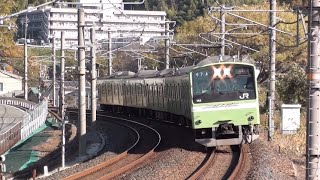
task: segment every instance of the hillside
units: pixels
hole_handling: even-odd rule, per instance
[[[134,10],[157,10],[166,11],[168,19],[177,21],[178,26],[187,21],[194,20],[196,17],[204,15],[207,10],[209,6],[219,6],[219,4],[225,3],[226,6],[234,6],[253,5],[260,4],[264,2],[270,2],[265,0],[145,0],[144,4],[139,6],[135,5],[128,5],[124,8]],[[277,0],[277,4],[289,4],[292,6],[301,6],[305,0]],[[134,0],[137,1],[142,1],[140,0]]]

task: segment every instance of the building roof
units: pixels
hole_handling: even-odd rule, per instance
[[[39,89],[36,87],[30,87],[29,92],[31,92],[36,95],[40,94],[39,93]]]
[[[22,77],[7,71],[1,70],[0,69],[0,73],[4,74],[13,78],[21,80],[24,79]]]

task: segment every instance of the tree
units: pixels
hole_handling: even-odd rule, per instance
[[[290,66],[289,70],[285,73],[279,75],[277,78],[276,88],[278,96],[282,102],[288,104],[299,103],[303,105],[306,105],[306,99],[305,99],[307,92],[307,77],[304,69],[300,67],[297,63],[290,63],[289,66]]]

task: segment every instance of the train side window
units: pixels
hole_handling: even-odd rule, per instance
[[[149,95],[149,85],[147,83],[146,88],[146,95]]]
[[[171,96],[174,100],[174,90],[175,92],[174,88],[175,88],[173,84],[171,87]]]
[[[178,93],[177,95],[178,90],[177,92],[178,86],[174,85],[174,99],[178,99],[177,98]]]
[[[146,95],[143,93],[145,93],[144,89],[145,90],[144,86],[145,87],[142,83],[141,86],[141,92],[142,96]]]
[[[180,92],[181,88],[179,83],[178,82],[177,89],[177,98],[180,99],[180,95],[181,93]]]
[[[168,86],[169,85],[165,84],[165,88],[164,95],[166,98],[168,95]]]
[[[173,99],[177,98],[175,97],[176,93],[176,88],[175,84],[173,84],[172,91],[172,95]]]
[[[155,89],[153,83],[151,86],[152,91],[151,89],[152,95],[153,97],[154,95]]]

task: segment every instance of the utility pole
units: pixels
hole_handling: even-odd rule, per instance
[[[97,105],[96,92],[96,83],[97,79],[96,74],[96,55],[95,38],[95,29],[93,28],[90,29],[91,48],[90,57],[91,55],[91,127],[95,128],[96,120],[96,109]]]
[[[109,59],[108,73],[109,77],[112,73],[112,39],[111,34],[111,30],[109,27],[108,32],[108,41],[109,39],[108,43]]]
[[[320,97],[319,99],[320,93],[320,43],[319,45],[320,37],[320,32],[319,28],[320,24],[320,0],[309,0],[308,11],[309,11],[308,24],[308,77],[308,87],[309,91],[307,101],[308,108],[307,115],[307,145],[306,149],[307,153],[306,164],[306,179],[320,179],[320,165],[319,167],[320,159],[320,151],[319,147],[320,143]]]
[[[276,29],[275,31],[276,25],[276,0],[271,0],[270,3],[270,27],[272,27],[273,28],[268,30],[270,30],[269,42],[269,46],[270,64],[269,62],[270,70],[270,74],[269,97],[269,110],[268,129],[268,140],[271,142],[274,131],[274,120],[275,100],[275,80],[276,82],[275,75],[276,71],[275,73],[276,49]]]
[[[65,40],[64,31],[61,31],[61,59],[60,63],[61,67],[60,82],[60,111],[63,122],[62,123],[62,161],[62,168],[65,168],[65,100],[64,102],[65,90],[64,86],[65,62],[64,46]]]
[[[38,95],[38,102],[40,105],[41,101],[41,89],[42,75],[42,64],[40,60],[39,65],[39,79],[38,92],[39,90]]]
[[[224,13],[225,8],[225,4],[221,4],[220,15],[220,30],[221,36],[220,40],[221,46],[221,52],[220,50],[221,56],[223,56],[225,55],[225,11]]]
[[[85,15],[84,10],[85,9],[82,8],[78,9],[78,59],[79,79],[79,86],[78,97],[79,97],[78,101],[79,115],[78,113],[79,119],[80,128],[79,135],[79,156],[82,156],[86,154],[86,99],[85,78],[85,44],[84,33],[85,21],[84,17]]]
[[[53,107],[56,107],[56,56],[55,41],[55,36],[53,36],[52,41],[52,53],[53,69],[53,78],[52,82],[53,86],[52,85],[53,89]]]
[[[28,22],[27,17],[27,13],[25,16],[25,24],[24,28],[25,28],[24,36],[25,40],[24,43],[24,99],[27,100],[28,100],[28,81],[27,83],[28,79],[28,63],[27,46],[27,25],[28,27],[27,20]]]
[[[170,59],[169,55],[170,51],[169,52],[170,48],[170,39],[169,34],[170,36],[169,27],[169,23],[167,20],[165,23],[165,31],[166,35],[165,44],[165,51],[166,65],[166,69],[169,69],[170,67]]]

